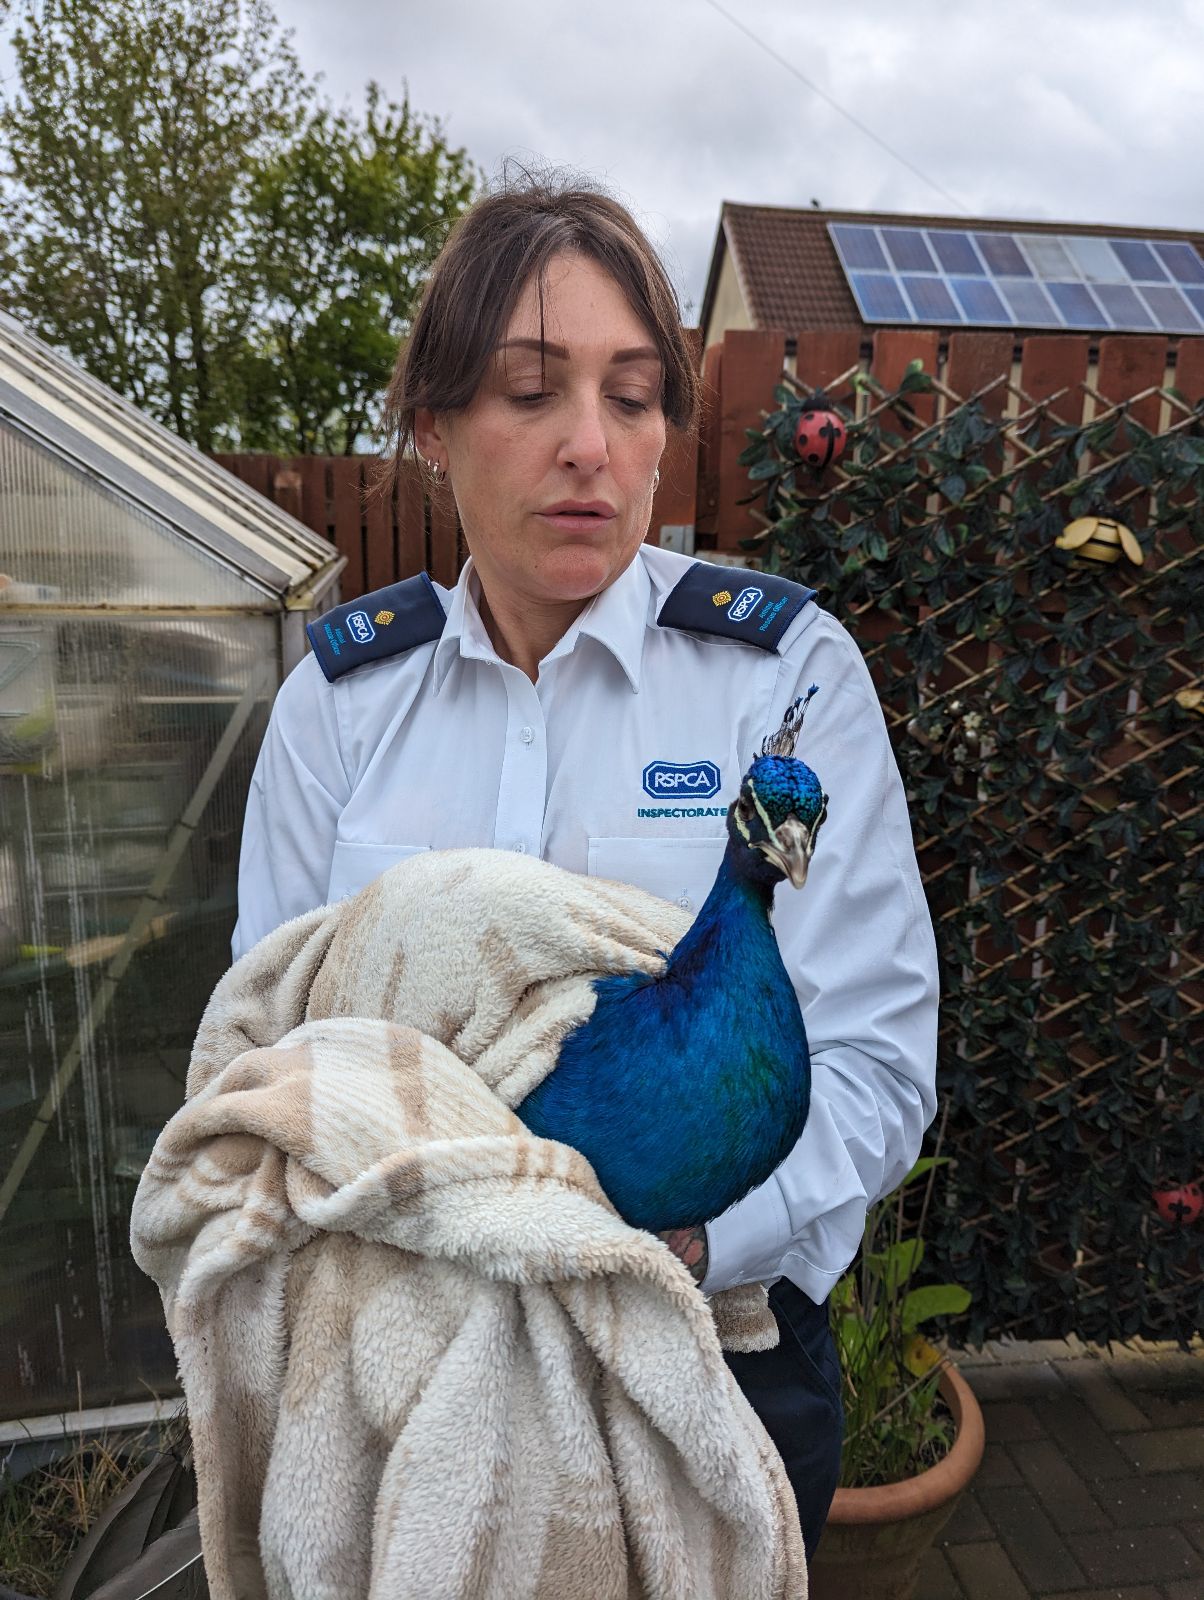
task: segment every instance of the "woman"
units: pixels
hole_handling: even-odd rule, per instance
[[[840,1377],[827,1323],[826,1294],[857,1251],[867,1204],[896,1186],[913,1162],[934,1109],[935,957],[900,784],[868,673],[854,643],[798,586],[757,576],[784,603],[753,633],[714,569],[644,544],[667,428],[693,425],[698,388],[674,293],[653,250],[623,207],[599,193],[534,185],[485,197],[455,227],[435,268],[388,394],[398,464],[411,440],[436,481],[453,493],[471,558],[452,592],[409,580],[394,603],[368,596],[349,630],[328,625],[280,691],[251,786],[243,844],[236,956],[287,918],[357,890],[413,850],[482,845],[535,853],[565,868],[630,882],[697,909],[723,854],[726,808],[761,741],[808,682],[821,684],[800,751],[829,791],[829,820],[806,893],[778,895],[774,926],[803,1008],[814,1061],[810,1118],[796,1149],[771,1180],[717,1220],[669,1239],[705,1291],[765,1281],[783,1339],[777,1352],[729,1357],[734,1374],[780,1449],[795,1489],[808,1556],[819,1538],[838,1474],[841,1437]]]

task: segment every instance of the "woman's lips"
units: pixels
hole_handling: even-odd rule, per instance
[[[560,529],[567,531],[595,532],[606,529],[614,522],[615,517],[595,514],[549,513],[537,513],[542,520]]]

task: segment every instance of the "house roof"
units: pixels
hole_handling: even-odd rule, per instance
[[[1171,230],[1131,226],[920,215],[908,213],[841,211],[746,204],[724,201],[700,314],[701,327],[708,328],[725,252],[729,252],[754,327],[796,331],[865,325],[828,232],[829,222],[1061,234],[1086,234],[1121,238],[1187,240],[1204,254],[1204,234],[1195,229]]]
[[[7,313],[0,312],[0,421],[79,468],[124,501],[142,509],[253,588],[287,608],[306,608],[331,585],[345,561],[326,541],[29,332]]]

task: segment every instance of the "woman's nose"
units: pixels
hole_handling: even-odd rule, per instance
[[[601,398],[581,398],[573,403],[568,414],[569,419],[558,453],[558,465],[573,467],[582,472],[594,471],[608,462],[609,455],[604,416]]]

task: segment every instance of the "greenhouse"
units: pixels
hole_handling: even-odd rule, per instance
[[[0,1284],[0,1422],[148,1399],[175,1389],[174,1363],[157,1292],[129,1257],[128,1217],[137,1180],[156,1134],[181,1101],[191,1041],[208,993],[229,964],[242,805],[275,690],[304,651],[306,618],[335,602],[341,560],[329,544],[0,315]]]

